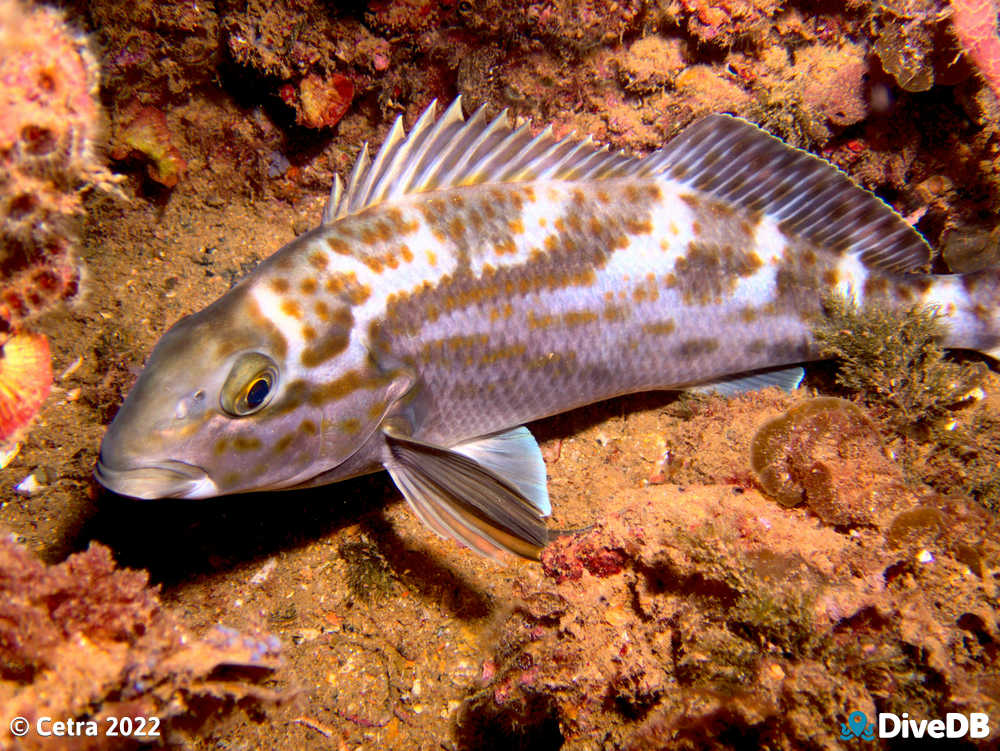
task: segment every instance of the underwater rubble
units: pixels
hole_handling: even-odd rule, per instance
[[[587,532],[558,539],[542,553],[543,581],[519,583],[519,605],[501,631],[489,681],[465,702],[456,722],[462,748],[477,748],[489,738],[503,737],[514,748],[541,748],[528,739],[548,736],[563,748],[842,748],[841,728],[852,711],[909,713],[911,717],[944,717],[947,712],[1000,713],[997,574],[1000,552],[996,517],[966,499],[913,490],[901,483],[902,473],[887,455],[873,422],[855,405],[840,399],[820,398],[799,401],[756,435],[760,487],[661,484],[622,490],[607,500],[608,513]]]
[[[1000,386],[982,367],[960,366],[935,347],[933,312],[892,319],[843,308],[831,311],[827,352],[841,361],[839,378],[817,379],[820,391],[852,400],[766,393],[731,399],[687,397],[618,419],[592,408],[582,426],[543,440],[560,529],[539,567],[483,563],[436,541],[396,505],[382,512],[378,481],[331,495],[366,496],[338,516],[271,499],[212,513],[182,507],[165,527],[198,550],[178,557],[175,542],[129,541],[114,555],[166,582],[162,601],[140,571],[120,570],[100,544],[48,567],[19,545],[0,539],[0,703],[4,717],[19,712],[82,718],[125,712],[159,717],[172,742],[190,748],[336,748],[843,748],[842,727],[855,710],[937,718],[950,711],[1000,713],[997,512],[1000,500]],[[338,8],[321,0],[185,2],[82,0],[57,11],[19,1],[0,0],[0,344],[0,439],[25,440],[3,477],[0,522],[50,563],[113,533],[90,476],[101,434],[164,325],[212,300],[272,250],[314,225],[335,173],[345,175],[363,142],[380,143],[398,113],[409,127],[432,99],[500,112],[641,154],[658,148],[698,116],[722,111],[740,115],[834,163],[906,216],[940,251],[939,265],[960,271],[991,267],[1000,262],[1000,47],[995,0],[782,1],[776,0],[378,0]],[[96,190],[120,184],[131,204],[109,205]],[[51,478],[29,495],[14,490],[28,473]],[[286,704],[275,683],[301,693],[302,705]],[[41,407],[43,418],[26,440],[22,429]],[[258,515],[234,534],[233,518]],[[219,616],[236,629],[205,627]],[[275,637],[258,631],[263,612]]]
[[[116,568],[109,549],[97,544],[57,565],[47,566],[6,536],[0,538],[0,713],[6,720],[0,728],[0,749],[101,749],[134,748],[137,743],[161,742],[176,743],[216,722],[238,705],[251,707],[276,702],[282,695],[267,686],[267,679],[281,666],[279,640],[265,633],[244,633],[219,625],[198,636],[190,631],[178,614],[163,606],[155,589],[149,587],[147,573]],[[80,731],[71,737],[43,737],[34,731],[14,738],[8,720],[21,716],[35,729],[43,716],[64,722],[97,723],[94,735]],[[129,733],[109,734],[109,718],[142,718],[149,723],[133,737]]]

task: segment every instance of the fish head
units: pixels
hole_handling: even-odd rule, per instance
[[[241,285],[202,311],[180,320],[158,341],[145,367],[104,436],[95,475],[103,486],[117,493],[138,498],[203,498],[222,494],[293,486],[328,469],[328,464],[344,457],[323,455],[323,406],[309,399],[309,385],[294,366],[287,336],[261,312],[253,297]]]

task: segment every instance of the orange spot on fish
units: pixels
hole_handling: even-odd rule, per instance
[[[333,252],[342,255],[350,254],[351,247],[349,243],[341,237],[335,236],[330,236],[325,240]]]
[[[598,315],[590,311],[572,311],[563,315],[563,322],[568,326],[572,326],[588,324],[597,321]]]
[[[494,245],[494,250],[497,256],[501,256],[508,254],[512,255],[516,253],[517,247],[513,240],[508,237],[501,240]]]

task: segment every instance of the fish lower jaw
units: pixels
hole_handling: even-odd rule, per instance
[[[162,463],[124,468],[113,467],[99,459],[95,471],[95,478],[107,489],[117,494],[140,499],[177,498],[199,499],[219,495],[219,489],[205,471],[196,466],[177,461],[169,460]]]

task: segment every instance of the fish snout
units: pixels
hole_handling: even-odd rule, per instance
[[[217,487],[205,471],[198,467],[173,460],[167,460],[160,463],[125,467],[115,466],[107,463],[102,456],[98,461],[95,470],[96,479],[106,488],[118,494],[143,499],[168,498],[203,498],[218,495]]]
[[[159,407],[160,400],[145,398],[150,389],[141,376],[103,437],[94,476],[104,487],[120,495],[146,499],[174,497],[179,498],[200,498],[217,495],[217,486],[203,467],[170,457],[177,454],[178,444],[170,433],[199,418],[190,414],[192,400],[181,400],[172,415],[164,417]],[[159,429],[164,424],[173,429],[169,433]]]
[[[198,466],[175,460],[162,460],[154,462],[141,462],[112,450],[103,444],[95,470],[95,477],[101,485],[117,494],[143,499],[168,498],[204,498],[219,494],[217,487],[206,471]]]

